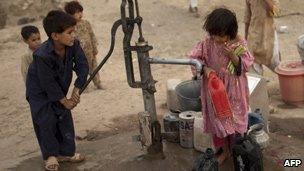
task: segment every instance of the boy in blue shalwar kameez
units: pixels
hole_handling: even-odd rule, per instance
[[[75,152],[75,137],[73,121],[71,114],[71,110],[80,102],[80,98],[79,91],[85,83],[88,75],[88,64],[83,51],[80,46],[79,41],[75,39],[74,33],[76,22],[72,16],[61,11],[50,11],[43,21],[43,26],[49,39],[42,44],[33,54],[33,61],[29,68],[26,84],[26,97],[30,105],[34,129],[36,134],[45,164],[45,170],[58,170],[59,166],[58,161],[64,161],[79,162],[85,159],[83,155]],[[75,71],[77,76],[71,98],[66,98],[72,79],[72,72]]]

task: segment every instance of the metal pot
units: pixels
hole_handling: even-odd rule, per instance
[[[263,130],[264,124],[263,124],[259,123],[261,124],[256,124],[251,126],[248,131],[247,134],[248,135],[253,139],[251,140],[253,140],[258,143],[261,149],[262,149],[266,148],[269,144],[269,139],[270,139],[268,135],[264,130],[264,128]]]
[[[201,111],[201,101],[200,97],[201,85],[201,80],[190,80],[182,82],[176,86],[176,92],[178,100],[180,104],[180,110],[181,112],[186,111]]]

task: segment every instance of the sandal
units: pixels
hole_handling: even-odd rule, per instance
[[[79,153],[75,153],[74,156],[58,156],[57,159],[58,157],[58,162],[71,162],[76,163],[81,162],[85,160],[85,156]]]
[[[45,161],[45,169],[48,171],[58,171],[59,165],[58,161],[57,161],[56,157],[52,156],[51,156],[46,160]]]

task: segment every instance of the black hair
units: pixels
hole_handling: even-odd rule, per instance
[[[21,28],[21,34],[24,40],[28,40],[31,35],[32,34],[39,33],[39,29],[37,27],[30,25],[26,26],[25,26]]]
[[[43,22],[43,26],[46,33],[48,37],[51,37],[51,34],[54,33],[61,33],[65,31],[68,28],[76,25],[76,19],[74,18],[70,15],[62,11],[58,10],[51,10],[44,19]]]
[[[82,12],[83,10],[83,8],[81,4],[77,1],[69,1],[71,2],[67,2],[65,5],[64,9],[68,14],[73,15],[78,12]]]
[[[232,39],[235,39],[237,35],[238,31],[238,25],[235,13],[225,8],[218,8],[214,10],[209,14],[207,15],[206,20],[203,26],[203,27],[210,35],[223,36],[229,36],[231,40]]]

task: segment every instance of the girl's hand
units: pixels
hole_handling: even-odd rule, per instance
[[[235,56],[234,52],[235,48],[239,45],[235,44],[233,44],[225,43],[224,49],[224,53],[229,57],[231,58]]]
[[[205,66],[204,69],[204,76],[208,79],[209,78],[209,74],[212,72],[216,72],[214,70],[210,68]]]

